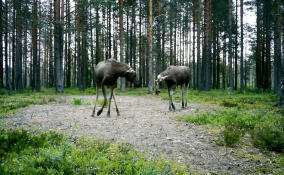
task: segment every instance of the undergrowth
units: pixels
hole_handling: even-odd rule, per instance
[[[0,174],[186,174],[186,171],[171,162],[166,161],[162,159],[155,159],[149,160],[140,153],[136,151],[130,144],[115,144],[111,142],[98,142],[80,138],[75,140],[54,132],[50,132],[38,134],[31,134],[24,130],[8,131],[0,130]]]

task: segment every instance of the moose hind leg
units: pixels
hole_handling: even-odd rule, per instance
[[[182,92],[182,108],[184,108],[185,107],[184,102],[184,86],[183,85],[181,86]]]
[[[186,94],[185,99],[186,97],[185,102],[185,107],[187,107],[188,101],[188,91],[189,85],[187,84],[185,88],[186,88]]]
[[[171,89],[171,104],[174,111],[176,109],[172,99],[173,99],[173,95],[176,88],[176,85],[174,85]]]
[[[171,92],[170,88],[168,88],[169,102],[169,111],[173,110],[172,109],[172,105],[171,96]]]
[[[106,104],[107,99],[106,94],[105,87],[106,86],[102,85],[102,89],[104,98],[104,102],[102,107],[101,108],[97,113],[97,117],[98,116],[102,113],[103,109]]]

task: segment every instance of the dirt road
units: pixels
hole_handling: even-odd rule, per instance
[[[175,120],[173,116],[180,114],[192,114],[196,112],[215,111],[219,109],[213,106],[198,104],[190,104],[187,109],[180,110],[181,104],[175,104],[178,110],[174,112],[168,112],[168,102],[149,95],[150,96],[116,96],[121,115],[117,117],[113,102],[112,105],[110,118],[106,117],[107,109],[106,107],[101,117],[94,118],[90,117],[94,106],[89,104],[94,101],[95,96],[76,96],[76,98],[82,98],[83,105],[74,105],[72,96],[59,97],[56,102],[44,105],[36,105],[25,108],[14,116],[4,119],[5,127],[16,128],[24,128],[44,130],[61,130],[64,134],[76,136],[86,136],[102,140],[113,140],[117,142],[123,142],[130,143],[136,146],[139,151],[146,152],[151,156],[159,155],[165,158],[174,160],[199,172],[214,173],[243,174],[246,170],[251,168],[255,164],[245,160],[234,158],[230,153],[230,149],[216,145],[214,138],[207,133],[202,127],[184,123]]]

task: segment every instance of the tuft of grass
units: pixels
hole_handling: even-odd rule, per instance
[[[104,104],[104,100],[100,99],[98,99],[97,104],[102,105]],[[105,107],[107,107],[109,105],[109,101],[107,99]]]
[[[8,131],[0,130],[0,174],[177,174],[182,175],[187,173],[186,171],[174,163],[158,158],[151,160],[147,159],[142,154],[138,152],[130,144],[117,144],[110,142],[99,142],[80,138],[75,140],[54,132],[50,132],[38,134],[31,134],[24,130]]]
[[[82,103],[82,99],[80,98],[75,98],[74,96],[73,101],[75,105],[81,105]]]

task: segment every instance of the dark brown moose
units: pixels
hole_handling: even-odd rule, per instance
[[[161,87],[164,83],[168,88],[169,100],[169,110],[175,110],[175,107],[173,103],[172,98],[174,92],[177,86],[180,85],[182,90],[182,108],[183,108],[187,107],[188,89],[190,81],[190,71],[188,67],[184,66],[169,66],[166,70],[159,74],[156,81],[156,93],[158,96],[161,91]],[[186,95],[185,104],[184,102],[184,87],[186,90]]]
[[[103,106],[101,108],[97,113],[97,117],[98,116],[102,113],[103,109],[106,104],[107,100],[106,91],[106,87],[110,87],[110,95],[107,116],[110,116],[110,108],[112,97],[114,101],[118,117],[120,115],[117,106],[113,90],[117,85],[117,79],[120,77],[124,77],[129,81],[133,83],[137,86],[140,84],[136,81],[136,72],[128,65],[124,63],[119,62],[113,59],[109,59],[104,61],[99,62],[95,68],[95,72],[96,90],[96,101],[92,115],[93,117],[95,116],[96,104],[97,104],[99,88],[101,87],[103,92],[104,100]]]

